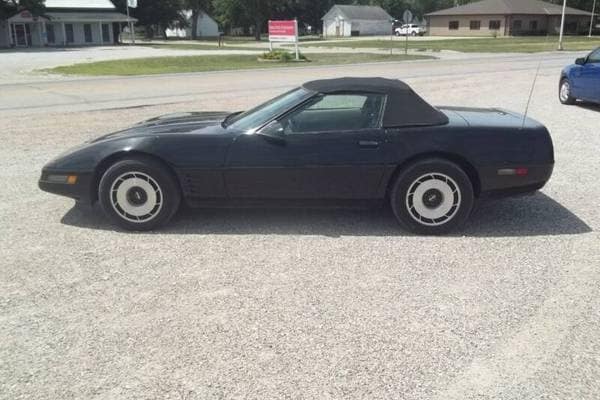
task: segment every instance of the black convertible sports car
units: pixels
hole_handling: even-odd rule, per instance
[[[468,219],[476,198],[488,194],[512,194],[532,192],[542,188],[551,176],[554,163],[553,145],[548,130],[536,121],[504,110],[449,107],[432,107],[401,81],[378,78],[343,78],[308,82],[249,111],[234,113],[190,113],[162,116],[81,145],[47,164],[43,170],[39,185],[42,190],[74,198],[84,203],[99,201],[106,214],[120,226],[134,230],[149,230],[164,224],[176,213],[182,200],[192,207],[284,204],[289,205],[341,205],[389,202],[398,220],[407,228],[418,233],[437,234],[446,232]]]

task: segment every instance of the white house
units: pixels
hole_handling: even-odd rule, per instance
[[[113,44],[117,42],[123,25],[129,20],[126,15],[116,12],[116,8],[110,0],[45,0],[46,10],[43,16],[35,16],[26,9],[3,21],[0,20],[0,47],[28,47]]]
[[[199,11],[197,19],[196,37],[219,37],[219,27],[216,21],[203,11]],[[181,26],[178,22],[174,22],[173,27],[166,29],[166,36],[172,38],[192,38],[192,28],[193,24],[192,17],[192,10],[183,10],[181,13],[186,22],[185,26]]]
[[[323,37],[330,37],[366,36],[370,35],[389,35],[392,31],[393,18],[384,10],[378,6],[335,5],[325,15],[322,19],[323,23]]]

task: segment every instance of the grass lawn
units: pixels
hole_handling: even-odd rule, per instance
[[[465,52],[486,52],[491,53],[506,52],[529,53],[545,51],[552,51],[557,49],[558,41],[558,36],[547,37],[489,38],[478,39],[420,40],[409,40],[409,49],[418,50],[431,50],[435,51],[446,50]],[[388,40],[362,40],[304,44],[304,46],[359,48],[367,48],[388,49],[392,46],[399,49],[404,49],[405,43],[404,38],[397,38],[392,42]],[[579,36],[575,37],[565,37],[564,44],[565,50],[573,51],[580,50],[590,50],[600,46],[600,37],[591,38]]]
[[[62,74],[98,76],[103,75],[117,75],[121,76],[177,73],[263,68],[298,67],[343,64],[400,61],[429,59],[433,57],[409,55],[410,56],[357,53],[358,54],[312,54],[308,56],[311,62],[295,62],[281,63],[259,62],[255,55],[223,55],[164,57],[116,60],[77,64],[42,70],[46,72]]]

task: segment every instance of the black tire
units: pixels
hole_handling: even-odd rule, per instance
[[[418,161],[410,165],[400,172],[390,193],[390,200],[393,211],[399,223],[412,232],[427,235],[441,235],[456,229],[466,221],[470,215],[474,204],[474,194],[473,185],[467,174],[457,165],[447,160],[439,158],[431,158]]]
[[[396,31],[395,32],[395,36],[400,37],[401,36],[400,32]]]
[[[566,78],[563,78],[560,83],[559,86],[559,100],[562,104],[567,105],[574,105],[576,102],[576,98],[572,97],[571,85],[570,81]],[[566,94],[562,92],[565,90]],[[566,84],[566,89],[565,87]]]
[[[417,33],[413,31],[411,34],[411,36],[416,37],[417,35]]]
[[[172,218],[179,208],[181,201],[181,192],[175,178],[165,165],[155,159],[140,156],[119,161],[114,164],[105,172],[100,181],[99,188],[99,200],[105,214],[115,223],[125,229],[137,231],[148,231],[159,227],[165,224]]]

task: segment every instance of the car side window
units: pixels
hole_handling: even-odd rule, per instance
[[[286,116],[279,121],[284,130],[284,134],[294,134],[314,132],[325,132],[346,131],[379,128],[382,115],[385,95],[377,94],[363,93],[359,94],[333,94],[318,96],[297,110]]]
[[[588,63],[600,63],[600,49],[597,49],[589,55],[587,62]]]

